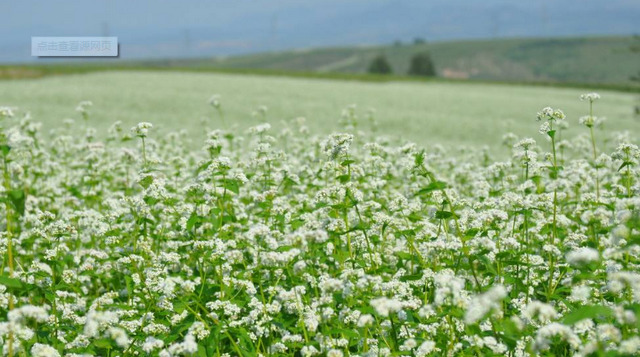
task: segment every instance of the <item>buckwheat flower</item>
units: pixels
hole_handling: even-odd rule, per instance
[[[370,301],[371,306],[375,309],[377,314],[383,317],[388,317],[392,313],[399,312],[402,308],[402,303],[395,299],[390,299],[386,297],[380,297]]]
[[[539,301],[530,301],[525,308],[523,312],[523,316],[530,320],[538,319],[540,322],[545,323],[557,317],[557,313],[553,306]]]
[[[636,336],[635,336],[623,341],[619,344],[618,351],[620,353],[630,355],[635,355],[640,352],[640,337]]]
[[[59,352],[54,348],[48,345],[37,343],[35,343],[31,349],[31,356],[34,357],[59,357],[61,356]]]
[[[210,331],[206,329],[206,326],[201,321],[197,321],[189,328],[188,333],[194,335],[198,340],[202,340],[209,336]]]
[[[125,348],[129,346],[130,342],[130,341],[126,333],[122,328],[117,328],[113,327],[109,329],[109,334],[111,338],[115,341],[117,346],[121,348]]]
[[[150,336],[145,339],[145,341],[142,346],[143,351],[149,354],[155,350],[160,349],[164,347],[164,342],[151,336]]]
[[[452,271],[447,271],[441,272],[434,276],[434,281],[436,288],[434,303],[437,307],[449,302],[457,306],[461,301],[461,297],[460,293],[464,290],[464,280],[454,275]]]
[[[467,324],[474,324],[485,316],[492,310],[501,308],[501,302],[507,295],[506,289],[501,285],[495,285],[487,291],[472,298],[464,317],[464,322]]]
[[[631,159],[636,159],[640,158],[640,150],[637,145],[626,143],[621,143],[616,149],[614,153],[612,153],[611,158],[615,160],[625,161]]]
[[[42,307],[30,305],[24,305],[20,307],[10,311],[7,316],[7,317],[10,322],[22,324],[27,320],[33,320],[40,323],[47,321],[49,316],[46,310]]]
[[[570,327],[559,323],[552,323],[539,329],[535,338],[532,346],[535,351],[544,351],[550,348],[553,338],[556,337],[568,343],[574,350],[580,347],[581,341],[579,337],[572,331]]]
[[[293,269],[295,274],[299,274],[303,272],[306,269],[307,265],[305,261],[304,260],[300,260],[294,264]]]
[[[530,138],[526,138],[521,140],[512,146],[515,148],[521,148],[525,150],[527,150],[531,149],[536,146],[536,142],[534,139]]]
[[[326,355],[328,357],[343,357],[343,355],[344,355],[342,351],[337,349],[332,349],[328,351]]]
[[[14,113],[13,112],[14,108],[9,107],[5,106],[0,106],[0,118],[10,118],[14,117]]]
[[[210,105],[217,109],[220,109],[221,105],[221,101],[220,103],[221,96],[217,94],[215,94],[210,97],[209,102]]]
[[[401,351],[410,351],[416,347],[417,345],[416,339],[410,338],[406,340],[405,340],[401,347],[400,348]]]
[[[433,352],[438,350],[436,347],[436,343],[433,341],[429,340],[425,340],[418,348],[415,352],[415,356],[418,357],[424,357],[432,353]]]
[[[588,127],[593,127],[596,121],[596,117],[592,116],[583,116],[579,118],[579,123],[584,125]]]
[[[553,110],[555,109],[549,107],[545,107],[541,112],[538,112],[537,119],[539,121],[556,121],[554,122],[560,121],[565,119],[566,117],[562,110],[558,109]]]
[[[553,115],[553,109],[550,107],[546,107],[541,110],[543,111],[538,112],[537,117],[536,117],[538,121],[546,120]]]
[[[589,102],[593,102],[601,98],[601,97],[598,93],[592,92],[593,93],[588,93],[580,95],[580,99],[583,100],[588,100]]]
[[[348,153],[351,144],[353,140],[354,136],[350,134],[339,133],[337,134],[332,134],[323,144],[323,152],[332,159],[335,159],[344,155]]]
[[[548,134],[551,129],[551,127],[548,121],[546,121],[541,124],[539,129],[539,133],[544,135]]]
[[[148,130],[153,127],[153,124],[146,122],[140,122],[135,126],[131,128],[131,132],[137,136],[140,137],[146,137],[148,133]]]
[[[567,263],[573,266],[580,266],[587,265],[593,262],[597,262],[600,259],[599,252],[595,249],[588,247],[582,247],[568,253],[566,256]]]
[[[361,328],[364,327],[372,325],[375,321],[373,316],[369,314],[364,314],[359,317],[357,322],[357,326]]]
[[[610,291],[616,294],[622,293],[625,287],[629,287],[633,295],[633,299],[635,303],[640,303],[640,274],[634,272],[620,271],[609,273],[608,278],[608,287]]]
[[[263,123],[265,124],[262,124],[249,128],[249,132],[255,134],[261,134],[266,132],[271,129],[271,125],[267,123]]]
[[[304,346],[300,351],[301,355],[304,357],[311,357],[320,354],[320,350],[319,352],[314,346]]]
[[[580,285],[572,288],[572,291],[570,296],[570,300],[578,302],[586,303],[590,297],[591,295],[591,289],[589,286],[585,285]]]
[[[81,101],[77,106],[75,110],[81,113],[86,113],[89,107],[90,107],[94,104],[90,101]]]

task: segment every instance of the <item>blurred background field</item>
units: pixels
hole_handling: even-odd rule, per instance
[[[519,135],[538,138],[535,114],[546,105],[564,109],[572,126],[566,135],[584,132],[578,121],[579,116],[588,114],[588,104],[579,100],[582,89],[462,82],[372,82],[207,73],[136,71],[111,71],[6,81],[0,81],[0,97],[2,101],[30,112],[35,119],[44,123],[45,130],[55,128],[66,118],[74,118],[80,127],[82,120],[74,108],[80,101],[91,100],[95,104],[90,110],[90,124],[103,131],[116,121],[122,121],[126,129],[140,121],[147,121],[164,130],[188,129],[198,146],[203,137],[203,127],[219,128],[224,125],[208,101],[212,94],[220,94],[228,125],[242,130],[263,120],[252,116],[252,111],[263,105],[268,107],[267,120],[275,125],[301,116],[306,118],[309,126],[322,134],[340,130],[339,121],[343,109],[352,104],[356,104],[362,130],[370,130],[366,116],[368,108],[374,108],[379,134],[396,136],[425,145],[441,144],[452,145],[486,145],[497,151],[502,135],[510,130]],[[638,133],[640,122],[631,111],[637,94],[606,90],[601,92],[603,99],[596,103],[596,116],[607,116],[607,130],[628,130]]]

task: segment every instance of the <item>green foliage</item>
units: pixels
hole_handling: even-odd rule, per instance
[[[411,57],[411,61],[410,66],[408,72],[409,75],[418,76],[432,77],[436,75],[435,67],[432,59],[428,51],[423,53],[416,54]]]
[[[391,74],[393,71],[387,59],[384,55],[379,55],[372,59],[370,64],[368,68],[368,72],[372,74]]]

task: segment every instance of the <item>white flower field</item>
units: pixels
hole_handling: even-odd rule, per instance
[[[567,117],[560,109],[544,108],[530,114],[530,138],[504,134],[505,160],[495,160],[486,151],[435,146],[427,149],[398,138],[385,138],[376,131],[374,114],[351,106],[342,113],[342,127],[333,134],[316,133],[301,117],[273,129],[268,123],[267,107],[259,107],[253,114],[262,123],[247,130],[205,130],[207,139],[199,144],[185,131],[164,132],[143,121],[130,130],[117,123],[102,135],[92,129],[92,115],[102,109],[88,101],[78,104],[76,118],[46,134],[25,108],[0,107],[0,165],[2,173],[0,235],[0,348],[4,356],[179,356],[216,357],[319,356],[637,356],[640,352],[640,153],[637,133],[603,130],[598,105],[608,99],[592,92],[574,100],[584,107],[584,117]],[[234,119],[225,113],[225,96],[213,96],[208,108],[221,124]],[[81,127],[84,135],[74,135],[70,127]],[[569,124],[574,135],[563,138]]]

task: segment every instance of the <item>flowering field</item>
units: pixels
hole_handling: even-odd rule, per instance
[[[89,128],[100,107],[84,101],[77,108],[76,126],[86,127],[86,136],[72,136],[64,125],[45,135],[24,109],[0,107],[2,187],[0,253],[0,347],[7,356],[400,356],[630,356],[640,354],[640,209],[637,135],[600,130],[598,94],[583,95],[584,117],[566,117],[562,110],[547,108],[530,114],[530,138],[507,134],[502,139],[512,156],[497,162],[481,150],[430,149],[373,133],[376,118],[353,106],[343,110],[340,133],[324,135],[309,129],[301,117],[276,130],[264,122],[244,132],[210,130],[197,150],[186,132],[163,133],[146,121],[126,130],[117,122],[101,137]],[[223,122],[232,120],[225,111],[224,98],[213,96],[208,111]],[[256,109],[256,120],[267,120],[267,107]]]
[[[580,89],[471,83],[467,82],[453,83],[439,82],[417,83],[397,82],[381,83],[205,73],[138,71],[115,71],[8,81],[0,81],[0,105],[10,105],[30,111],[33,117],[43,123],[42,133],[59,127],[65,118],[77,118],[74,108],[81,101],[89,99],[94,103],[91,123],[100,138],[114,121],[121,121],[126,129],[142,121],[152,122],[156,131],[190,130],[191,148],[199,148],[206,134],[200,128],[205,125],[214,128],[218,118],[203,104],[212,93],[223,94],[228,130],[237,125],[237,132],[259,124],[263,118],[254,118],[251,113],[263,104],[268,106],[267,120],[276,132],[282,129],[281,121],[301,116],[307,118],[307,125],[313,134],[321,136],[342,130],[338,123],[342,109],[353,103],[357,104],[362,118],[373,107],[378,126],[378,132],[412,141],[423,146],[442,144],[450,147],[468,145],[476,148],[485,145],[496,150],[504,132],[512,132],[519,136],[532,136],[530,117],[545,106],[562,108],[568,117],[575,119],[585,114],[584,103],[575,99],[585,91]],[[637,94],[612,91],[599,92],[607,99],[598,103],[598,113],[611,119],[605,123],[606,131],[638,130],[638,120],[633,115],[633,106],[637,104]],[[565,139],[576,135],[580,130],[565,132]]]

